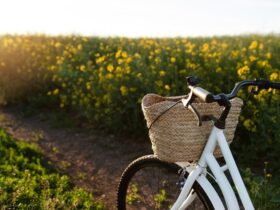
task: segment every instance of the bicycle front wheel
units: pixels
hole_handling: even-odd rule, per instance
[[[160,210],[165,210],[170,209],[175,202],[180,193],[180,166],[162,161],[157,158],[153,155],[148,155],[139,158],[131,163],[125,170],[122,175],[118,188],[117,203],[118,210]],[[209,199],[206,194],[197,182],[194,182],[193,191],[198,195],[187,209],[196,209],[203,210],[214,209]]]

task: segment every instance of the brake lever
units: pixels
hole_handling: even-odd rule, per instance
[[[197,123],[198,121],[197,125],[200,127],[202,124],[202,119],[200,115],[196,109],[191,105],[189,105],[188,108],[190,110],[193,112],[197,119]]]

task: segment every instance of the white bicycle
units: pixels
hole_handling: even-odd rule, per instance
[[[141,157],[132,162],[125,170],[122,175],[119,185],[118,190],[117,206],[118,210],[128,210],[137,209],[141,210],[162,209],[180,210],[191,209],[210,209],[225,210],[223,209],[236,210],[241,209],[250,210],[255,209],[253,205],[235,162],[224,133],[225,123],[231,106],[230,99],[235,98],[240,88],[244,87],[253,86],[259,89],[280,89],[280,83],[277,83],[261,79],[257,80],[247,80],[237,83],[230,94],[222,94],[215,95],[197,86],[198,82],[194,77],[188,77],[188,86],[191,90],[188,99],[181,100],[186,107],[190,106],[194,98],[199,98],[207,103],[217,102],[219,105],[224,107],[222,113],[219,118],[215,120],[214,125],[199,159],[196,163],[182,162],[169,163],[159,159],[154,155],[149,155]],[[220,166],[219,160],[218,162],[213,153],[218,145],[224,158],[224,165]],[[225,174],[226,170],[231,176],[230,182]]]

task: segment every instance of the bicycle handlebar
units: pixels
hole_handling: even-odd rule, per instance
[[[215,95],[200,87],[197,87],[196,84],[198,84],[198,80],[193,78],[193,77],[187,77],[188,85],[194,95],[198,97],[206,103],[219,102],[224,99],[225,96],[228,100],[234,98],[242,87],[251,86],[255,86],[259,88],[259,90],[262,89],[267,89],[271,88],[276,89],[280,89],[280,83],[278,82],[272,82],[268,80],[261,79],[251,80],[245,80],[240,82],[236,84],[231,93],[227,94],[222,93]]]

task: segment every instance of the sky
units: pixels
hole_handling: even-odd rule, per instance
[[[275,33],[280,34],[280,0],[168,0],[0,0],[0,34],[27,34],[42,33],[51,35],[72,34],[92,36],[114,36],[137,37],[162,37],[231,35],[258,33],[262,34]]]

